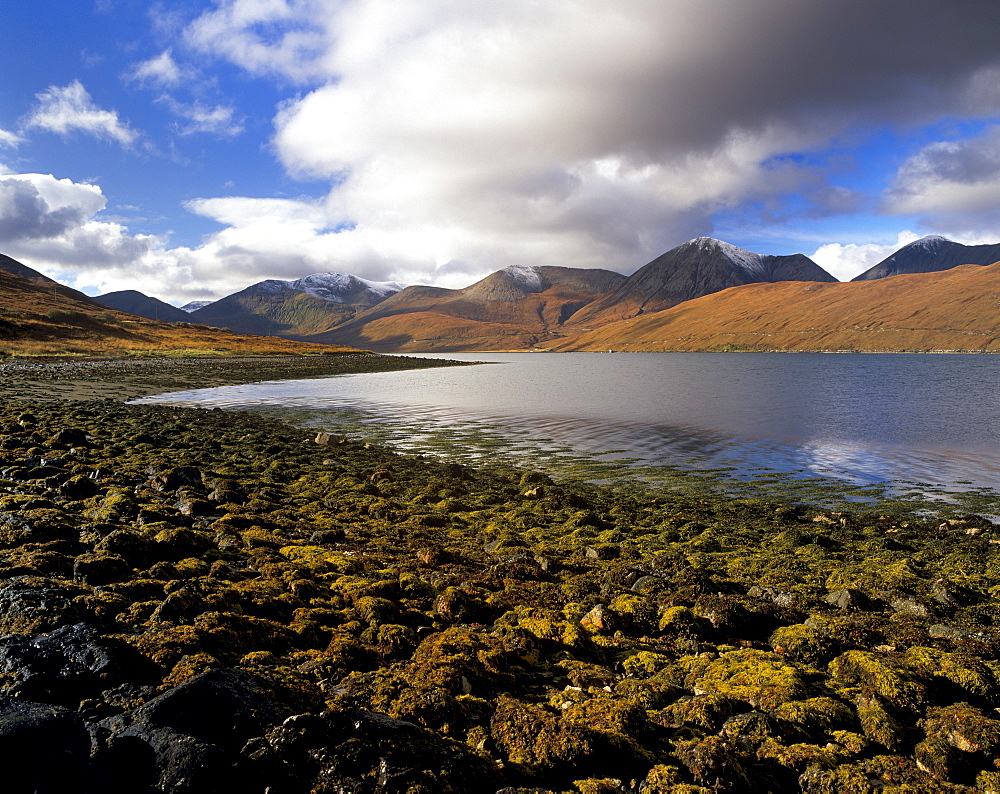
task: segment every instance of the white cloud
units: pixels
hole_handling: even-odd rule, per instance
[[[17,242],[55,239],[74,228],[105,207],[105,199],[97,186],[74,183],[68,179],[57,180],[52,175],[22,174],[0,177],[0,243],[7,247]]]
[[[833,243],[820,246],[810,257],[815,262],[829,273],[842,281],[848,281],[883,260],[903,246],[920,238],[923,235],[907,230],[899,233],[895,242],[887,244],[879,243],[855,244],[857,243],[845,244]]]
[[[968,234],[991,232],[995,237],[1000,220],[1000,126],[994,126],[976,138],[930,144],[904,162],[886,196],[885,210],[891,214],[919,216],[928,228],[957,228]]]
[[[218,105],[211,108],[200,103],[186,104],[165,98],[172,112],[187,122],[179,127],[180,135],[207,134],[230,138],[241,134],[244,130],[242,119],[238,118],[235,109],[230,106]]]
[[[193,74],[190,70],[182,68],[173,57],[171,49],[167,48],[158,56],[135,64],[132,69],[127,75],[127,79],[137,82],[144,85],[168,88],[176,87],[185,81],[193,78]]]
[[[822,0],[805,4],[774,0],[725,1],[547,0],[386,2],[379,0],[221,0],[186,28],[184,44],[209,56],[225,58],[251,73],[309,87],[308,92],[287,102],[276,117],[275,152],[294,177],[330,179],[327,225],[351,225],[349,232],[314,232],[300,244],[332,251],[356,270],[372,266],[381,272],[362,275],[433,281],[444,277],[443,266],[481,274],[511,263],[609,267],[630,272],[675,243],[712,231],[712,214],[750,199],[771,199],[807,186],[828,215],[858,210],[860,196],[825,186],[814,168],[780,157],[821,150],[836,136],[862,120],[920,122],[950,111],[979,112],[992,101],[987,77],[997,58],[993,25],[959,25],[954,9],[930,7],[913,16],[904,0],[888,0],[875,10],[864,0]]]
[[[109,139],[126,146],[133,144],[139,138],[138,133],[120,120],[117,111],[101,109],[95,105],[90,95],[79,81],[75,80],[64,87],[52,86],[36,95],[36,105],[23,122],[24,129],[40,129],[65,136],[74,131],[81,131],[99,138]]]
[[[12,132],[0,128],[0,147],[13,148],[17,147],[23,140],[20,136]]]

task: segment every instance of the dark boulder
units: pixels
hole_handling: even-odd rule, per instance
[[[0,694],[0,769],[2,773],[2,790],[7,794],[63,794],[67,792],[82,792],[90,789],[87,783],[91,742],[87,731],[79,717],[67,709],[23,700]]]
[[[81,623],[60,628],[40,636],[9,635],[0,638],[0,669],[11,683],[11,690],[20,697],[51,703],[74,705],[87,698],[93,697],[103,690],[121,683],[152,680],[156,671],[151,662],[127,644],[101,635],[94,627]]]
[[[292,717],[270,732],[264,742],[256,740],[245,748],[244,753],[250,763],[272,775],[281,775],[292,791],[396,792],[417,791],[455,792],[496,790],[500,778],[498,770],[489,762],[464,745],[413,724],[381,713],[353,708]]]
[[[216,669],[200,674],[156,697],[129,713],[105,720],[101,725],[110,731],[106,749],[109,754],[124,754],[127,747],[139,747],[154,759],[155,777],[159,789],[177,794],[212,794],[223,791],[253,791],[265,788],[239,777],[232,767],[238,753],[250,737],[261,735],[281,717],[264,681],[256,676],[238,670]]]

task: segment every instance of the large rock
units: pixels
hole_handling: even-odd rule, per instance
[[[262,770],[269,770],[269,774],[282,776],[290,791],[370,792],[436,791],[441,792],[495,791],[500,780],[498,770],[466,746],[408,722],[376,712],[353,708],[291,717],[268,734],[266,741],[252,742],[245,750],[248,759]]]
[[[129,713],[103,721],[102,726],[112,732],[107,742],[108,753],[124,754],[127,747],[140,748],[154,759],[155,781],[160,790],[174,794],[216,794],[216,792],[254,790],[238,780],[233,765],[240,749],[249,738],[260,735],[278,719],[275,705],[264,682],[256,676],[238,670],[218,669],[200,674],[155,698]]]
[[[0,669],[11,682],[11,690],[20,697],[52,703],[73,705],[119,683],[153,680],[154,666],[137,651],[124,643],[100,635],[94,627],[81,623],[60,628],[41,636],[8,635],[0,638]]]
[[[83,792],[88,790],[90,738],[86,729],[78,716],[67,709],[23,700],[0,694],[0,788],[7,794],[64,794],[68,792]]]

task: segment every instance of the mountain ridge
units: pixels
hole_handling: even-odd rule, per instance
[[[852,281],[865,281],[905,274],[937,272],[968,264],[988,265],[1000,260],[1000,244],[965,245],[937,235],[928,235],[902,247],[875,265],[852,279]]]
[[[695,298],[734,286],[764,281],[809,281],[832,282],[836,279],[803,254],[780,256],[758,254],[714,238],[699,237],[673,248],[648,263],[634,273],[612,293],[588,306],[570,319],[568,325],[596,325],[662,310]]]

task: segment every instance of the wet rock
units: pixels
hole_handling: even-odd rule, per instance
[[[95,495],[99,492],[99,487],[95,481],[86,475],[73,475],[59,486],[59,492],[68,499],[77,500],[87,499]]]
[[[848,588],[842,588],[831,592],[824,598],[825,602],[840,609],[866,609],[870,604],[870,599],[861,591]]]
[[[111,554],[82,554],[76,558],[73,568],[73,577],[75,581],[87,583],[93,585],[103,585],[123,581],[131,576],[131,568],[123,557]]]
[[[11,635],[0,637],[0,669],[7,677],[13,693],[23,698],[70,705],[125,681],[150,680],[158,671],[147,659],[125,643],[103,636],[96,627],[81,623],[60,628],[46,634],[33,637]]]
[[[316,714],[305,714],[289,718],[267,735],[267,745],[255,741],[244,750],[258,766],[281,770],[288,782],[296,786],[295,790],[360,792],[377,791],[395,792],[416,791],[440,792],[495,791],[500,780],[499,770],[469,748],[411,723],[372,711],[352,708]]]
[[[890,605],[896,612],[921,618],[925,618],[930,617],[931,613],[929,608],[921,602],[913,598],[898,598],[890,600]]]
[[[57,585],[50,580],[38,577],[21,577],[0,585],[0,634],[36,634],[80,621],[84,614],[75,601],[80,591]]]
[[[200,469],[189,466],[182,466],[157,471],[154,467],[153,471],[147,470],[147,473],[151,475],[149,484],[155,491],[174,491],[182,487],[193,487],[200,488],[202,484],[202,473]]]
[[[49,439],[47,443],[55,447],[67,448],[76,447],[85,447],[90,445],[90,435],[85,431],[78,428],[61,428],[54,436]]]
[[[235,754],[253,735],[258,735],[278,718],[279,713],[264,682],[256,676],[238,670],[218,669],[202,673],[155,698],[129,713],[105,720],[102,724],[111,734],[107,743],[110,750],[122,752],[125,747],[146,745],[152,753],[155,763],[156,782],[160,790],[188,794],[206,794],[229,790],[250,790],[248,781],[241,782],[233,773]]]
[[[74,713],[64,708],[32,702],[7,695],[0,695],[0,765],[3,791],[12,794],[63,794],[67,792],[84,792],[88,790],[89,760],[91,745],[90,737],[80,718]]]

